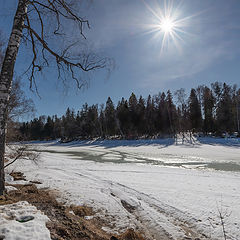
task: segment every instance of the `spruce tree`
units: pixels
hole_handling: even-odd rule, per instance
[[[143,135],[145,133],[146,125],[145,116],[144,118],[145,114],[145,102],[142,96],[141,95],[138,101],[136,113],[137,113],[138,120],[137,131],[139,135]]]
[[[214,127],[214,111],[215,101],[216,101],[211,90],[207,87],[205,86],[203,89],[202,96],[203,106],[204,118],[203,125],[203,129],[206,134],[215,130]]]
[[[231,87],[225,83],[223,85],[221,97],[218,105],[216,115],[217,119],[217,123],[218,131],[223,132],[225,131],[230,133],[234,131],[234,125],[233,118],[234,120],[232,105],[233,105],[231,93]]]
[[[201,107],[196,94],[196,90],[195,89],[191,89],[191,92],[189,98],[189,117],[191,126],[191,130],[194,131],[200,131],[201,129],[202,124],[202,120]]]
[[[137,135],[137,131],[139,123],[139,120],[137,111],[137,107],[138,101],[134,93],[132,93],[129,99],[128,103],[129,107],[130,122],[130,126],[131,130],[130,128],[131,134],[132,136],[136,136]]]
[[[106,132],[108,136],[112,136],[116,134],[116,121],[115,110],[114,105],[110,97],[108,97],[106,104],[105,111],[106,127]]]
[[[120,102],[118,103],[116,115],[118,120],[119,130],[121,135],[125,138],[129,136],[130,124],[131,126],[129,110],[128,101],[123,98],[122,98]]]
[[[145,115],[146,124],[147,130],[146,134],[151,136],[153,135],[155,131],[153,130],[155,130],[154,123],[154,103],[153,103],[151,95],[149,95],[147,99]]]
[[[176,116],[177,118],[176,113],[176,108],[173,102],[173,100],[172,95],[170,90],[167,91],[166,102],[167,115],[168,119],[167,123],[169,131],[169,132],[175,134],[176,132],[176,119],[177,121]]]

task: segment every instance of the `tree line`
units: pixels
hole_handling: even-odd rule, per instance
[[[22,123],[19,132],[18,138],[21,140],[55,139],[60,138],[64,140],[83,139],[90,139],[98,137],[105,138],[117,137],[127,139],[133,139],[143,137],[147,138],[154,137],[174,136],[177,133],[190,131],[200,133],[207,135],[222,135],[222,133],[228,133],[239,132],[240,96],[240,89],[235,85],[232,86],[225,83],[214,82],[210,87],[201,85],[196,88],[192,88],[188,97],[183,87],[172,94],[170,90],[158,94],[153,96],[149,95],[145,100],[141,95],[138,99],[134,93],[127,99],[123,98],[115,105],[109,96],[105,105],[92,105],[84,104],[80,110],[76,112],[72,109],[68,108],[62,117],[55,116],[41,116],[30,121]]]

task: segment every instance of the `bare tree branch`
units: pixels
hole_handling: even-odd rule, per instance
[[[82,88],[87,83],[86,79],[81,78],[81,74],[99,69],[105,68],[109,71],[112,67],[112,61],[107,58],[101,58],[96,54],[90,53],[86,53],[86,45],[82,44],[81,52],[78,48],[78,54],[71,49],[76,44],[67,41],[73,38],[75,42],[78,37],[74,39],[71,35],[67,40],[67,30],[66,25],[73,24],[78,27],[80,39],[86,43],[86,37],[83,32],[85,27],[90,28],[88,20],[78,15],[79,11],[76,7],[80,1],[72,0],[18,0],[16,12],[14,17],[12,29],[6,50],[6,53],[2,63],[2,67],[0,77],[0,101],[1,105],[0,112],[0,196],[4,191],[4,162],[6,131],[6,123],[8,115],[9,96],[10,96],[16,59],[22,40],[31,44],[31,54],[32,52],[31,64],[27,70],[29,77],[31,90],[34,87],[37,93],[36,73],[41,72],[44,67],[49,66],[50,60],[53,59],[58,71],[58,78],[63,80],[63,84],[66,84],[68,75],[75,81],[78,88]],[[61,41],[63,48],[60,48],[60,43]],[[49,34],[46,33],[50,30]]]
[[[27,145],[22,145],[18,147],[18,146],[11,147],[10,145],[7,146],[11,149],[11,153],[8,158],[12,160],[3,167],[6,168],[11,165],[15,162],[20,159],[28,159],[35,162],[37,161],[39,157],[39,153],[36,153],[31,150],[31,146]]]

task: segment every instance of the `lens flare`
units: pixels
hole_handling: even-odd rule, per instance
[[[193,16],[182,17],[181,5],[175,6],[177,7],[173,6],[173,1],[169,0],[170,1],[164,1],[164,5],[162,7],[158,5],[157,7],[152,8],[148,5],[146,1],[143,0],[143,2],[147,8],[152,14],[153,18],[152,19],[152,23],[145,26],[147,28],[145,33],[151,33],[156,40],[161,40],[161,53],[163,50],[167,50],[170,45],[174,45],[176,48],[180,49],[180,42],[184,42],[183,36],[187,35],[192,35],[186,31],[186,28],[189,23],[189,21]]]

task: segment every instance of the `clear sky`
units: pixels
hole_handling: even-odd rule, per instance
[[[37,115],[51,115],[55,114],[62,115],[68,106],[78,111],[85,102],[90,104],[105,103],[109,95],[115,103],[123,97],[128,98],[133,91],[138,96],[146,97],[150,94],[157,94],[158,92],[170,90],[174,91],[182,87],[188,90],[192,87],[217,81],[240,85],[240,0],[184,0],[180,1],[146,0],[93,0],[82,8],[79,13],[90,21],[91,29],[86,29],[85,34],[89,43],[96,51],[115,60],[115,68],[109,76],[104,72],[96,72],[90,76],[89,87],[83,91],[77,91],[72,83],[66,94],[57,83],[57,75],[54,69],[48,69],[37,79],[39,91],[41,98],[29,91],[27,78],[22,77],[25,84],[26,93],[33,98],[37,109]],[[14,14],[17,4],[17,0],[0,0],[1,5],[0,14],[1,18],[0,27],[7,39],[9,35]],[[21,48],[19,54],[16,65],[16,74],[21,75],[27,67],[25,63],[27,57],[26,48]],[[166,19],[167,9],[171,7],[169,14],[167,26],[171,28],[168,33],[163,29],[162,22]],[[164,41],[164,33],[167,36]]]

